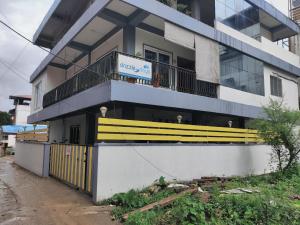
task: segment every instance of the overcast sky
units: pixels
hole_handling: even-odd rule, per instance
[[[28,81],[31,74],[41,61],[47,54],[35,46],[32,45],[19,37],[0,24],[0,111],[7,111],[13,107],[12,102],[8,99],[9,95],[26,95],[31,94],[31,86]],[[0,19],[2,20],[26,36],[31,39],[34,33],[44,17],[54,0],[0,0]],[[287,4],[288,0],[266,0],[287,14]],[[7,67],[13,68],[10,71]]]
[[[6,111],[13,108],[12,101],[8,99],[9,95],[31,95],[31,86],[28,81],[31,74],[41,61],[47,54],[10,31],[1,24],[0,25],[0,111]],[[30,39],[32,39],[33,35],[49,8],[53,2],[53,0],[0,0],[0,19]],[[12,68],[13,72],[6,67]]]

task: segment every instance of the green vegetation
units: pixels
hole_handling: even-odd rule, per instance
[[[112,213],[114,218],[118,219],[122,219],[123,214],[127,213],[144,206],[160,200],[175,193],[174,190],[166,189],[167,184],[164,179],[164,177],[160,177],[156,184],[152,187],[146,188],[140,191],[134,190],[130,190],[129,192],[125,193],[120,193],[115,195],[111,198],[100,203],[100,205],[112,204],[113,205],[118,206],[113,209]]]
[[[177,3],[177,1],[175,0],[157,0],[160,2],[168,6],[175,8],[179,11],[187,15],[191,16],[192,14],[192,10],[189,5],[181,3]]]
[[[262,119],[254,121],[255,122],[251,125],[258,130],[260,135],[266,143],[272,146],[273,152],[272,159],[272,163],[277,163],[277,170],[282,171],[290,170],[293,167],[295,167],[298,161],[300,152],[300,137],[299,132],[297,128],[300,122],[300,111],[296,110],[291,110],[283,106],[281,102],[270,100],[270,104],[263,108],[266,115],[268,119]]]
[[[177,199],[165,207],[157,207],[145,212],[137,212],[129,215],[128,219],[124,223],[128,225],[223,225],[281,225],[285,224],[294,225],[300,225],[300,167],[298,163],[300,151],[300,135],[296,128],[299,124],[300,120],[300,112],[290,110],[282,106],[282,103],[271,100],[270,105],[264,108],[267,119],[256,120],[252,125],[259,131],[259,135],[263,138],[265,142],[272,146],[273,152],[271,164],[276,164],[276,172],[267,175],[257,176],[251,176],[244,178],[235,178],[220,184],[217,180],[207,186],[200,187],[207,192],[201,193],[187,194]],[[124,214],[135,210],[144,206],[162,199],[176,192],[174,189],[168,189],[168,185],[162,176],[155,185],[140,191],[131,190],[127,193],[117,194],[105,202],[116,206],[113,210],[113,214],[116,219],[122,219]],[[223,190],[232,190],[226,192]]]
[[[1,112],[0,110],[0,126],[3,125],[10,125],[12,123],[10,114],[6,112]]]
[[[295,225],[300,225],[300,200],[292,200],[291,196],[300,195],[300,166],[298,168],[288,172],[282,173],[274,173],[269,175],[255,176],[251,176],[244,178],[235,178],[226,182],[222,185],[215,183],[206,188],[209,192],[209,198],[203,198],[204,193],[188,194],[176,200],[171,204],[162,208],[158,207],[142,213],[138,212],[129,216],[128,220],[124,222],[127,225],[175,225],[179,224],[186,225],[252,225],[280,225],[284,224]],[[128,193],[118,194],[105,202],[116,205],[113,212],[116,218],[120,219],[124,213],[129,212],[170,195],[175,192],[170,190],[161,187],[158,192],[151,192],[148,187],[140,192],[131,190]],[[229,190],[235,188],[247,188],[250,190],[259,190],[258,192],[235,194],[223,194],[220,189]]]

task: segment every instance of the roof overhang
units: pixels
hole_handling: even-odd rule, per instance
[[[260,15],[260,19],[262,23],[262,24],[271,29],[271,31],[273,34],[273,41],[276,41],[281,39],[290,37],[300,33],[300,29],[297,23],[296,23],[290,18],[283,13],[265,0],[246,0],[246,1],[255,6],[261,9]]]
[[[52,49],[58,41],[62,38],[64,34],[76,21],[82,14],[89,5],[91,0],[55,0],[51,7],[48,11],[42,22],[35,33],[33,37],[33,42],[37,45]]]

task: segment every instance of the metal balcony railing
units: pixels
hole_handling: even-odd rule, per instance
[[[160,87],[186,93],[194,94],[208,97],[217,98],[217,84],[207,82],[196,79],[196,73],[193,71],[174,66],[153,61],[149,61],[152,63],[152,80],[137,79],[124,76],[118,73],[117,69],[118,55],[121,54],[126,55],[126,54],[113,51],[101,58],[93,64],[87,67],[87,69],[81,71],[68,80],[63,83],[43,96],[43,106],[44,108],[80,92],[109,80],[119,80],[146,85],[151,85],[154,87]],[[132,57],[139,58],[134,56],[129,56]]]

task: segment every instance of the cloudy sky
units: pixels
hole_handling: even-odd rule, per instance
[[[13,107],[12,102],[8,99],[9,95],[18,95],[31,94],[31,86],[28,81],[31,74],[41,61],[47,54],[37,47],[32,45],[16,35],[0,24],[0,111],[7,111]],[[0,20],[4,21],[15,29],[31,39],[35,31],[41,22],[44,16],[50,7],[54,0],[0,0]],[[267,0],[285,13],[287,13],[287,0]]]
[[[10,31],[1,24],[0,25],[0,111],[6,111],[13,108],[11,100],[8,100],[9,95],[26,94],[31,94],[31,86],[28,81],[31,74],[40,62],[47,54]],[[23,34],[31,40],[35,31],[41,22],[44,16],[53,2],[53,0],[0,0],[0,19],[11,26],[16,30]]]

